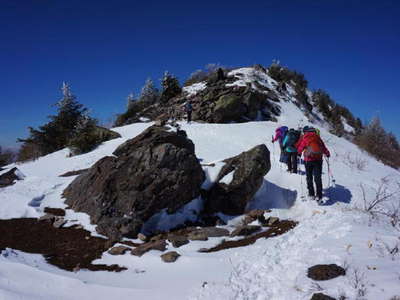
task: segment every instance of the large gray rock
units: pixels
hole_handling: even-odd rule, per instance
[[[114,157],[104,157],[86,172],[75,179],[63,193],[67,203],[72,209],[89,214],[91,218],[91,222],[97,224],[97,231],[113,239],[119,239],[123,236],[136,237],[142,226],[150,217],[164,209],[169,213],[173,213],[182,206],[199,196],[201,185],[205,177],[202,169],[194,153],[194,145],[190,140],[173,132],[169,132],[163,127],[152,126],[135,138],[127,141],[115,150]]]
[[[25,176],[22,174],[18,168],[15,167],[10,170],[0,175],[0,188],[12,185],[18,180],[20,180],[24,179]]]
[[[225,164],[222,168],[217,177],[216,182],[209,191],[203,193],[206,199],[206,211],[210,213],[221,212],[230,215],[234,215],[243,214],[247,203],[253,198],[255,194],[262,185],[264,176],[268,173],[271,167],[270,160],[270,155],[269,151],[265,145],[259,145],[237,156],[224,160]],[[233,171],[233,180],[228,184],[221,181],[225,176]]]

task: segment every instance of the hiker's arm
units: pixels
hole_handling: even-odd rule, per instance
[[[303,151],[305,147],[305,144],[304,139],[301,139],[298,143],[297,147],[297,151],[300,156]]]
[[[279,137],[279,132],[276,132],[275,136],[272,141],[273,142],[277,141]]]
[[[285,149],[286,145],[288,139],[288,135],[286,135],[283,141],[282,145]]]
[[[323,148],[323,153],[329,158],[330,157],[330,153],[323,141],[321,140]]]

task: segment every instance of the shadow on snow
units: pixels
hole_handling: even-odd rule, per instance
[[[247,206],[246,210],[259,209],[271,209],[275,208],[282,209],[287,209],[292,207],[297,197],[297,192],[289,189],[283,188],[268,181],[264,180],[262,185],[251,202]]]
[[[332,205],[338,202],[346,203],[350,203],[352,198],[352,195],[350,190],[343,186],[338,184],[334,185],[336,186],[332,186],[324,190],[325,194],[329,199],[325,204],[326,205]]]

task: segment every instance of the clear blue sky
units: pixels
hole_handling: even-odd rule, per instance
[[[273,59],[279,59],[282,64],[304,73],[312,88],[323,88],[339,103],[346,106],[364,121],[378,114],[386,128],[400,137],[400,100],[399,76],[400,62],[400,1],[322,1],[318,0],[256,1],[175,1],[30,0],[0,0],[0,127],[0,145],[13,145],[17,137],[24,137],[28,134],[27,126],[38,126],[48,121],[47,116],[56,112],[52,106],[61,96],[59,89],[63,80],[69,82],[79,101],[91,109],[96,117],[105,120],[125,110],[126,96],[132,91],[138,93],[146,78],[150,77],[158,81],[164,70],[168,70],[183,80],[193,71],[209,63],[218,63],[228,66],[244,66],[256,63],[269,65]]]

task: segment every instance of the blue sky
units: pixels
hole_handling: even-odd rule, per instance
[[[209,63],[218,63],[228,66],[244,66],[256,63],[269,65],[273,59],[279,59],[282,64],[304,73],[312,88],[323,88],[339,103],[346,106],[364,121],[376,115],[380,116],[385,127],[400,137],[400,124],[397,119],[400,111],[400,93],[397,73],[400,67],[400,1],[306,1],[231,1],[148,1],[138,1],[46,0],[0,0],[0,63],[1,69],[0,92],[0,145],[13,146],[17,137],[25,137],[28,133],[27,126],[36,127],[48,121],[47,116],[55,113],[54,103],[61,97],[60,88],[62,81],[68,81],[79,101],[91,109],[93,114],[104,122],[125,110],[126,96],[132,91],[138,93],[146,78],[152,77],[156,82],[167,69],[182,81],[192,72]]]

